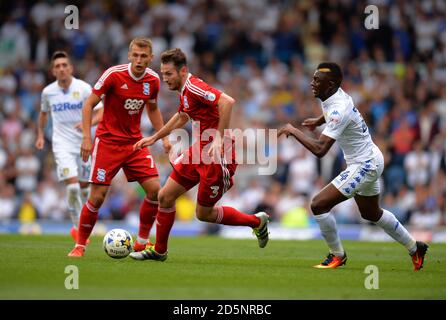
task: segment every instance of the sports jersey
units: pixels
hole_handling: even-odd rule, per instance
[[[200,136],[206,129],[218,129],[219,117],[218,102],[222,92],[210,86],[202,80],[195,76],[189,73],[186,82],[181,90],[180,99],[180,105],[177,112],[185,112],[193,122],[193,126],[199,126],[199,130]],[[201,142],[202,145],[210,142],[207,140]]]
[[[158,93],[160,86],[160,80],[158,74],[149,68],[146,68],[145,73],[138,78],[133,75],[130,69],[131,63],[114,66],[104,72],[95,85],[92,92],[102,99],[104,104],[104,111],[103,118],[96,131],[96,137],[100,137],[101,141],[122,144],[133,144],[142,138],[140,127],[141,118],[145,105],[149,102],[156,103]]]
[[[92,92],[91,86],[87,83],[79,79],[72,77],[72,82],[67,90],[60,87],[56,81],[50,84],[43,89],[41,97],[41,112],[51,112],[52,123],[53,127],[52,140],[53,151],[62,150],[72,152],[79,153],[80,147],[82,140],[82,132],[74,128],[76,124],[82,121],[82,110],[84,102]]]
[[[199,183],[197,198],[198,204],[209,207],[217,203],[224,193],[232,187],[234,183],[233,178],[237,165],[235,161],[235,149],[231,146],[230,150],[226,150],[225,157],[222,157],[219,162],[211,162],[206,152],[200,152],[200,163],[194,163],[194,154],[197,150],[196,143],[187,150],[182,153],[172,164],[174,169],[169,177],[174,180],[188,190]],[[205,130],[212,129],[218,129],[219,117],[218,102],[222,92],[210,86],[199,78],[189,74],[180,94],[180,105],[177,112],[185,112],[193,122],[194,126],[200,125],[199,133],[200,137],[193,137],[200,140],[200,149],[206,145],[210,144],[210,140],[205,137],[201,141],[201,136]],[[205,158],[210,162],[205,162]]]
[[[358,109],[354,106],[352,98],[340,88],[337,92],[321,103],[324,117],[327,125],[321,133],[337,141],[344,154],[347,165],[354,163],[364,162],[373,158],[379,153],[379,150],[373,142],[366,124]]]

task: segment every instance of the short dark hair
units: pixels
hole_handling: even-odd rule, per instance
[[[60,51],[56,51],[52,54],[51,61],[51,67],[53,67],[54,63],[55,60],[59,58],[67,58],[70,64],[71,64],[70,58],[66,51],[64,51],[58,50]]]
[[[165,64],[169,63],[173,63],[176,69],[178,70],[183,67],[187,65],[187,60],[186,56],[182,50],[178,48],[174,48],[166,51],[162,53],[161,58],[161,63]]]
[[[59,58],[66,58],[70,59],[69,58],[68,54],[64,51],[56,51],[52,54],[51,61],[51,62],[55,62],[53,61]]]
[[[317,70],[323,72],[328,72],[331,77],[337,84],[339,86],[341,85],[343,78],[343,73],[341,68],[337,63],[331,62],[323,62],[318,65]]]

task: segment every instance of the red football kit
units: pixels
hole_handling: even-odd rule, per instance
[[[208,148],[202,149],[207,145],[209,145],[211,140],[205,139],[201,140],[202,135],[206,130],[213,129],[217,131],[219,120],[218,102],[222,92],[212,87],[194,75],[189,74],[186,82],[180,93],[180,105],[177,111],[186,113],[190,119],[194,122],[194,126],[199,125],[199,130],[200,136],[195,144],[185,151],[172,163],[173,169],[170,177],[188,190],[199,183],[198,196],[197,202],[203,206],[212,207],[215,203],[219,201],[223,194],[233,186],[233,176],[235,173],[237,165],[235,161],[235,147],[228,155],[226,152],[219,162],[215,162],[203,161],[200,155],[194,158],[193,153],[196,152],[207,154]],[[226,158],[231,156],[231,160]],[[198,162],[193,160],[198,158]]]
[[[147,103],[156,103],[160,85],[159,75],[148,67],[141,77],[137,78],[132,74],[130,68],[131,64],[122,64],[110,68],[103,73],[93,88],[93,93],[103,99],[104,107],[103,120],[99,123],[96,133],[92,155],[92,167],[89,181],[96,184],[108,185],[122,167],[128,181],[137,181],[141,183],[148,178],[158,175],[157,169],[148,148],[133,151],[133,144],[140,140],[142,136],[140,128],[141,116]]]

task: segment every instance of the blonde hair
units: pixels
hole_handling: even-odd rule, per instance
[[[139,47],[144,48],[148,47],[149,48],[151,53],[153,52],[152,49],[152,43],[150,39],[148,38],[141,37],[137,37],[132,40],[129,45],[129,51],[133,50],[132,49],[132,46],[135,45]]]

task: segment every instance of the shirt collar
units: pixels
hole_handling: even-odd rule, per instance
[[[70,84],[67,89],[65,89],[59,85],[59,82],[58,84],[57,79],[56,81],[59,88],[64,94],[67,94],[70,90],[73,84],[75,78],[72,75]]]
[[[339,95],[342,91],[342,89],[340,88],[338,88],[337,92],[336,92],[324,101],[321,101],[321,103],[323,107],[327,107],[335,100],[336,100]]]
[[[188,73],[188,75],[184,84],[182,88],[181,89],[181,95],[183,95],[184,90],[186,86],[186,84],[189,79],[192,75],[191,73]]]
[[[128,72],[129,74],[132,78],[133,79],[136,81],[139,81],[140,80],[145,76],[146,72],[143,73],[139,78],[134,75],[131,70],[131,63],[129,63],[128,66]]]

